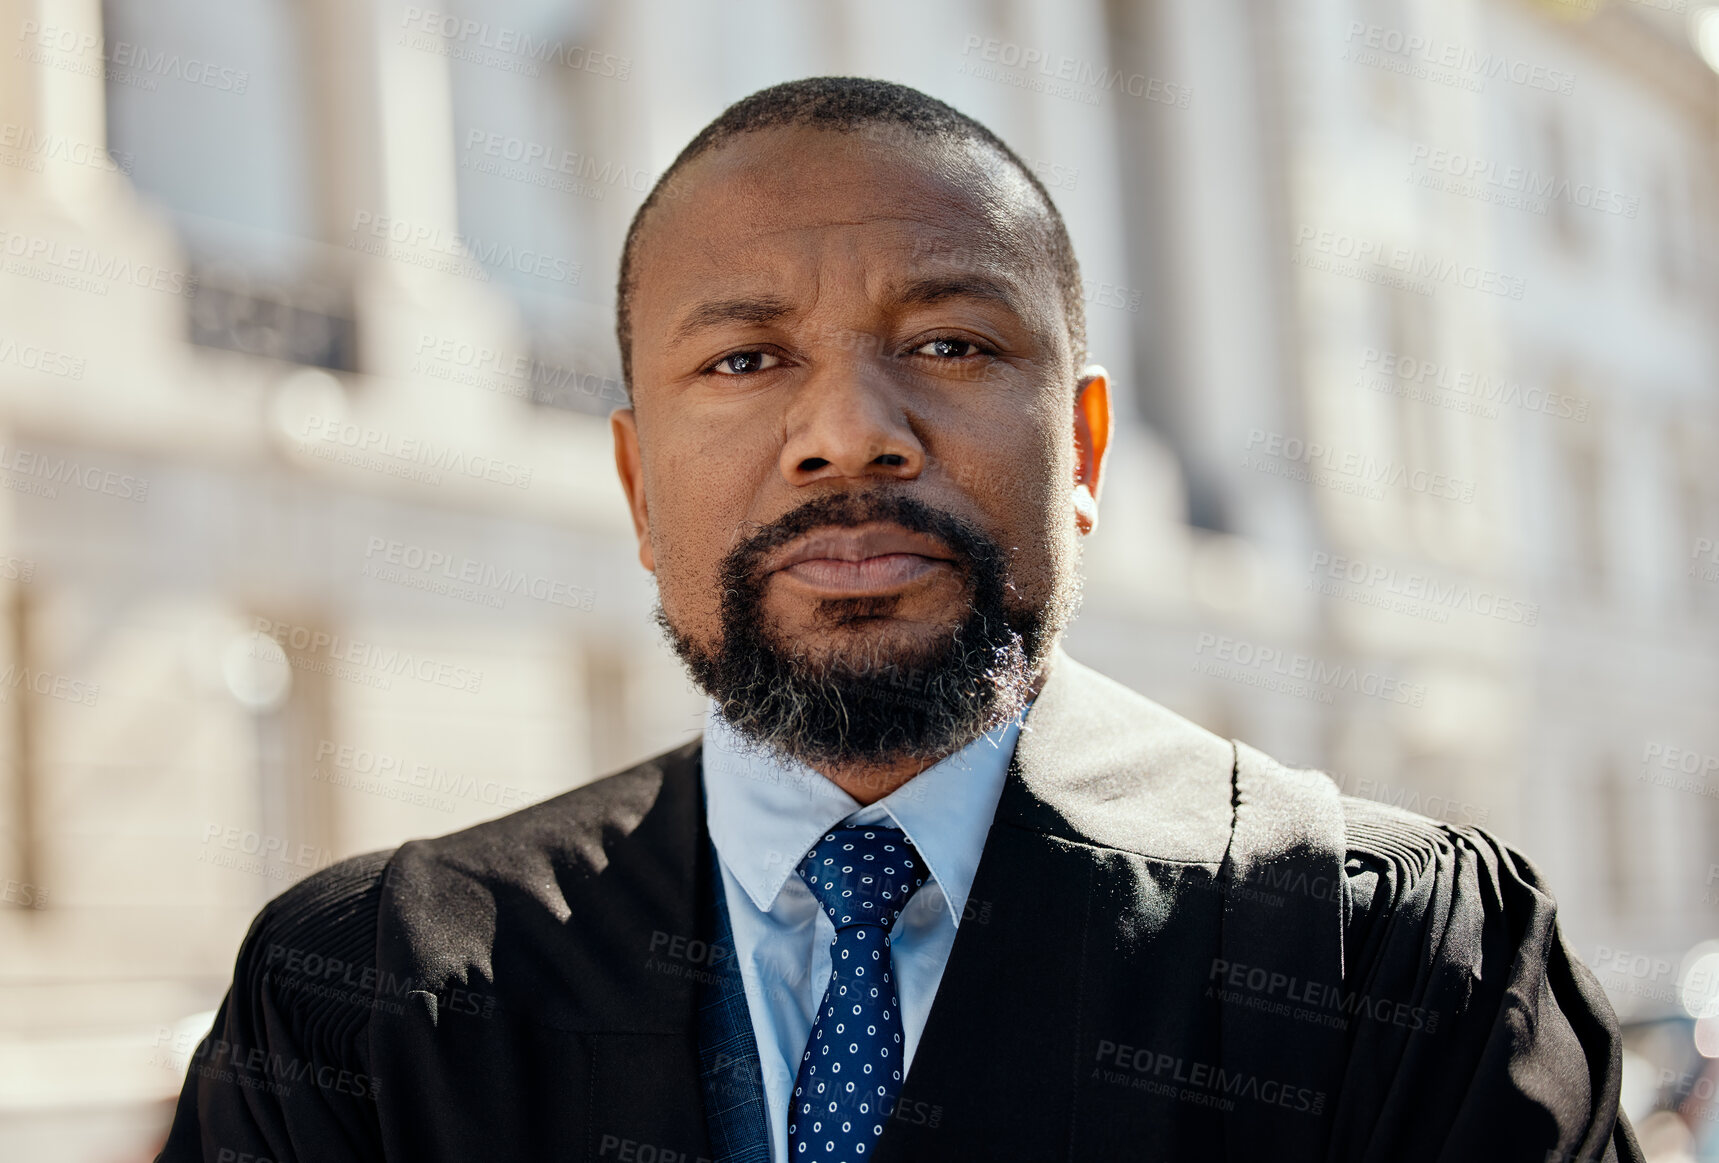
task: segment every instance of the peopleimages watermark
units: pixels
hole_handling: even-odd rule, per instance
[[[1330,446],[1261,429],[1252,429],[1248,437],[1242,467],[1376,500],[1383,498],[1385,487],[1401,488],[1414,493],[1467,503],[1474,499],[1475,483],[1424,469],[1412,469],[1393,459],[1381,459],[1353,451],[1342,451]]]
[[[40,66],[102,78],[108,82],[153,92],[161,78],[171,78],[196,87],[242,95],[247,91],[250,75],[247,71],[123,40],[108,41],[105,37],[89,31],[43,24],[28,18],[21,23],[18,39],[24,42],[14,53],[14,57]]]
[[[1588,419],[1591,403],[1583,398],[1538,387],[1523,388],[1521,384],[1502,375],[1479,373],[1407,354],[1369,347],[1362,349],[1356,386],[1493,420],[1498,414],[1498,404],[1529,412],[1581,423]]]
[[[701,985],[717,984],[726,975],[739,973],[732,946],[705,940],[698,936],[653,930],[642,969]],[[756,973],[757,985],[768,1005],[797,1005],[799,993],[810,975],[810,963],[777,956],[762,949],[751,967]],[[790,1082],[793,1075],[785,1074],[781,1081]]]
[[[272,639],[292,668],[316,672],[384,690],[391,689],[393,677],[404,677],[465,693],[480,693],[484,671],[442,661],[399,648],[350,638],[339,634],[258,616],[252,621],[255,634]],[[253,657],[265,657],[254,646]]]
[[[49,891],[45,888],[26,882],[7,878],[0,887],[0,903],[9,904],[25,908],[42,909],[47,907]]]
[[[1316,550],[1310,559],[1308,589],[1315,587],[1323,594],[1439,623],[1448,623],[1450,612],[1464,612],[1523,626],[1537,626],[1540,605],[1465,583],[1444,583],[1421,573],[1401,572],[1395,567]]]
[[[1706,537],[1698,537],[1692,547],[1689,574],[1690,578],[1709,582],[1719,582],[1719,540]]]
[[[1719,905],[1719,893],[1712,891],[1712,886],[1719,881],[1719,863],[1709,865],[1706,881],[1708,891],[1704,893],[1701,902],[1703,906],[1710,906]]]
[[[1060,189],[1073,191],[1077,188],[1080,172],[1079,168],[1041,159],[1030,162],[1033,173],[1043,185],[1050,189]]]
[[[4,121],[0,126],[0,165],[40,173],[46,161],[57,161],[107,172],[131,174],[134,156],[128,151],[113,152],[101,145],[57,133],[47,134],[18,123]]]
[[[1298,227],[1290,262],[1305,268],[1389,286],[1429,297],[1443,284],[1514,300],[1525,298],[1525,279],[1486,267],[1435,256],[1408,246],[1389,245],[1345,232],[1303,224]]]
[[[307,1082],[322,1090],[375,1101],[380,1081],[369,1074],[256,1046],[246,1047],[211,1034],[189,1051],[189,1057],[175,1061],[173,1056],[186,1054],[184,1047],[193,1035],[183,1032],[176,1034],[171,1028],[158,1027],[154,1046],[169,1047],[168,1054],[157,1059],[158,1064],[211,1081],[240,1086],[282,1098],[290,1096],[294,1084]],[[228,1147],[218,1154],[222,1163],[238,1163],[240,1155]],[[249,1163],[270,1163],[266,1159],[246,1154]]]
[[[671,1147],[638,1140],[605,1132],[599,1140],[599,1158],[613,1157],[618,1163],[715,1163],[710,1157]]]
[[[1676,1099],[1670,1105],[1687,1120],[1706,1122],[1719,1121],[1719,1102],[1714,1101],[1719,1095],[1719,1081],[1705,1069],[1678,1072],[1668,1067],[1662,1067],[1657,1074],[1657,1090],[1662,1093],[1668,1092]]]
[[[33,669],[13,662],[0,671],[0,702],[10,702],[13,692],[27,692],[82,706],[96,706],[102,684],[41,669]]]
[[[671,976],[681,977],[703,984],[713,984],[723,976],[725,964],[734,958],[734,948],[730,946],[664,930],[654,930],[651,935],[645,968]]]
[[[966,36],[959,73],[1095,105],[1105,91],[1182,109],[1189,106],[1192,90],[1189,86],[1118,67],[1113,69],[1087,59],[1051,52],[971,32]],[[976,52],[977,60],[968,59]]]
[[[521,489],[530,488],[533,474],[532,466],[500,458],[469,453],[453,446],[325,416],[313,414],[305,418],[301,450],[312,456],[439,486],[443,473]]]
[[[405,1002],[413,993],[435,997],[438,1016],[453,1013],[487,1019],[493,1016],[499,1000],[492,994],[478,992],[451,981],[438,984],[426,978],[395,973],[367,964],[349,962],[320,950],[270,943],[265,950],[265,967],[268,984],[282,991],[309,995],[320,999],[377,1010],[399,1016],[406,1012]]]
[[[501,567],[469,557],[457,557],[444,551],[372,534],[366,544],[364,574],[407,586],[463,598],[500,608],[505,595],[521,595],[547,603],[585,611],[594,609],[594,590],[532,572]],[[385,566],[399,567],[390,576],[385,571]]]
[[[27,341],[20,341],[11,337],[0,337],[0,364],[8,364],[41,374],[78,381],[84,378],[87,362],[85,357],[70,354]]]
[[[1670,979],[1678,966],[1669,958],[1605,945],[1598,945],[1590,966],[1595,972],[1646,980]]]
[[[1201,632],[1197,642],[1193,670],[1198,673],[1329,704],[1334,701],[1333,692],[1346,691],[1413,707],[1424,706],[1426,694],[1425,684],[1411,683],[1343,663],[1331,663],[1312,655],[1283,650],[1209,632]]]
[[[1548,174],[1520,165],[1504,165],[1477,155],[1434,148],[1422,143],[1412,145],[1406,182],[1420,186],[1543,216],[1552,201],[1560,201],[1582,209],[1636,219],[1641,201],[1640,195],[1630,195],[1602,186]]]
[[[355,211],[346,245],[350,250],[444,274],[485,282],[490,280],[489,272],[468,253],[465,239],[454,231],[393,216],[379,215],[367,210]]]
[[[407,5],[402,14],[398,43],[403,46],[530,77],[540,76],[543,65],[624,81],[630,78],[633,60],[577,44],[524,32],[511,27]]]
[[[312,780],[450,812],[455,811],[454,799],[463,799],[506,810],[526,807],[542,798],[523,787],[489,779],[480,779],[422,761],[412,761],[392,753],[324,739],[318,742]]]
[[[107,295],[115,283],[180,297],[193,298],[198,287],[195,276],[174,268],[139,262],[86,245],[64,243],[59,240],[0,229],[0,259],[5,273],[99,295]]]
[[[1088,279],[1083,281],[1084,302],[1090,306],[1103,306],[1138,314],[1143,300],[1144,291],[1102,281]]]
[[[1140,1090],[1162,1097],[1214,1107],[1227,1113],[1236,1109],[1235,1099],[1245,1099],[1313,1116],[1323,1112],[1326,1096],[1322,1091],[1194,1060],[1166,1052],[1101,1038],[1090,1079]]]
[[[211,822],[205,825],[202,850],[197,857],[197,862],[248,873],[269,879],[294,881],[335,862],[336,856],[330,849],[305,843],[297,843],[253,830]]]
[[[1644,1000],[1673,1005],[1681,1003],[1675,975],[1676,965],[1667,957],[1600,945],[1589,965],[1608,994],[1630,996]],[[1704,971],[1698,971],[1687,984],[1703,993],[1713,987]]]
[[[600,201],[611,187],[621,186],[639,195],[650,191],[653,175],[641,168],[597,159],[592,155],[482,128],[468,129],[459,168]],[[679,185],[677,178],[663,192],[674,197]]]
[[[1396,807],[1454,825],[1468,827],[1484,827],[1490,815],[1490,808],[1436,793],[1428,793],[1369,777],[1352,779],[1345,775],[1331,774],[1332,778],[1341,793]]]
[[[150,480],[93,465],[87,465],[74,458],[0,444],[0,488],[53,499],[59,496],[59,486],[68,486],[89,492],[141,504],[148,500]],[[0,357],[4,356],[5,346],[0,342]]]
[[[1567,95],[1573,91],[1575,75],[1502,53],[1482,53],[1464,46],[1420,34],[1356,20],[1348,23],[1342,60],[1478,93],[1484,90],[1487,80],[1500,80],[1525,87]]]
[[[347,247],[364,254],[480,282],[490,282],[490,268],[501,269],[566,286],[578,286],[583,271],[580,262],[533,249],[485,239],[402,218],[361,210],[354,212]]]
[[[1345,990],[1342,986],[1308,979],[1264,967],[1214,958],[1209,969],[1206,995],[1228,1005],[1346,1031],[1352,1021],[1362,1019],[1414,1032],[1436,1033],[1441,1016],[1437,1010]]]
[[[583,370],[545,362],[525,353],[425,331],[419,333],[414,360],[409,370],[420,375],[545,404],[564,404],[578,397],[607,400],[619,406],[628,403],[624,387],[617,377],[589,369]]]
[[[1636,780],[1653,786],[1711,798],[1719,798],[1719,787],[1707,781],[1710,777],[1719,776],[1719,756],[1659,742],[1647,742],[1644,747]]]

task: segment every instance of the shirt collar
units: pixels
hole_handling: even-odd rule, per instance
[[[838,786],[808,766],[750,743],[730,726],[712,703],[707,709],[703,753],[707,827],[721,859],[761,912],[770,912],[785,883],[822,832],[854,816],[857,824],[891,822],[906,833],[945,895],[951,923],[958,926],[998,803],[1020,728],[1019,718],[986,734],[917,775],[885,798],[863,807]]]

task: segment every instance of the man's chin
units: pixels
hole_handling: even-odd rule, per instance
[[[907,623],[846,626],[795,637],[789,629],[759,622],[730,622],[730,638],[706,645],[676,634],[659,610],[659,620],[699,686],[709,694],[728,723],[753,742],[819,769],[941,758],[1022,712],[1029,697],[1033,678],[1021,635],[1009,628],[1005,617],[984,618],[972,612],[954,627],[940,628]]]
[[[809,676],[839,671],[851,675],[914,668],[933,664],[958,629],[958,621],[937,625],[881,617],[850,620],[834,626],[826,624],[803,630],[773,622],[764,635],[767,642],[780,656],[790,658]]]

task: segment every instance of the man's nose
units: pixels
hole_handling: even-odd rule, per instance
[[[888,378],[847,365],[827,369],[802,384],[788,414],[787,435],[780,459],[780,472],[791,485],[802,485],[824,480],[879,478],[915,479],[924,468],[925,450]]]

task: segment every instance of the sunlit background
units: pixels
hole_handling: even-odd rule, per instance
[[[702,705],[656,636],[610,456],[605,414],[620,401],[611,286],[625,223],[659,172],[722,106],[768,83],[824,72],[878,76],[922,87],[991,125],[1029,161],[1063,208],[1082,261],[1093,354],[1112,371],[1123,416],[1071,653],[1213,729],[1332,773],[1347,791],[1496,832],[1531,857],[1556,891],[1566,935],[1628,1024],[1625,1104],[1655,1160],[1719,1159],[1719,320],[1715,307],[1719,11],[1678,0],[1296,0],[958,0],[942,3],[638,0],[0,0],[0,1158],[111,1163],[151,1158],[248,921],[267,898],[330,861],[499,815],[674,745],[698,729]]]

